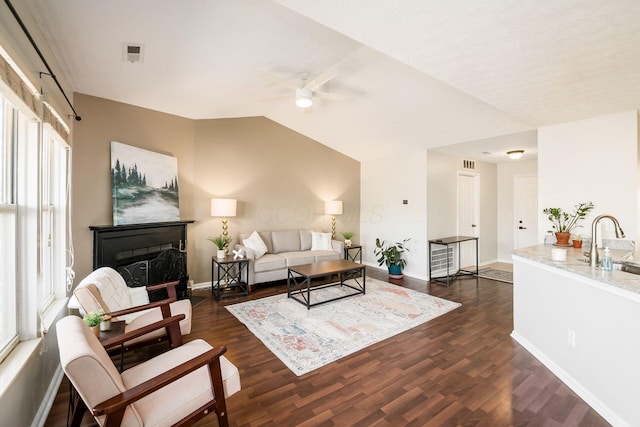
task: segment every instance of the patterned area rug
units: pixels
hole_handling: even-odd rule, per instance
[[[488,268],[479,270],[478,276],[484,278],[510,283],[513,283],[513,273],[505,271]]]
[[[366,294],[354,296],[308,309],[300,303],[288,298],[287,293],[225,307],[244,324],[290,369],[299,376],[314,370],[375,343],[410,329],[459,307],[461,304],[435,297],[371,278],[366,279]],[[338,286],[312,291],[325,300],[346,292]]]

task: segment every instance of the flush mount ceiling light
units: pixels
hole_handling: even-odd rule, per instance
[[[513,151],[508,151],[507,154],[508,155],[510,159],[515,160],[520,159],[522,156],[524,152],[524,150],[511,150]]]
[[[296,89],[296,105],[301,108],[307,108],[312,106],[312,91],[306,88]]]

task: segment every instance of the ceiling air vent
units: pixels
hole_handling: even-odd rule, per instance
[[[128,61],[132,63],[139,62],[143,62],[144,58],[144,44],[132,44],[128,43],[123,45],[124,49],[123,48],[124,60]]]
[[[475,161],[471,160],[463,160],[463,169],[468,170],[475,170]]]

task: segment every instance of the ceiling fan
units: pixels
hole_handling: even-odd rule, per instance
[[[300,85],[295,85],[277,76],[271,74],[267,74],[275,83],[295,91],[295,101],[297,106],[304,109],[311,107],[313,104],[313,98],[320,98],[332,100],[347,100],[345,96],[318,90],[324,85],[337,76],[336,72],[331,70],[327,70],[313,79],[310,79],[310,74],[306,72],[299,73],[297,76],[300,81]],[[280,98],[281,96],[276,97]]]

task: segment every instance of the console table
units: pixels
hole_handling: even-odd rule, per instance
[[[449,286],[450,282],[460,276],[478,276],[478,237],[468,236],[453,236],[439,239],[429,240],[429,256],[431,260],[432,248],[433,245],[446,246],[446,275],[444,276],[432,277],[432,261],[429,262],[429,280],[445,284]],[[460,244],[467,241],[475,241],[475,271],[460,269]],[[451,267],[448,254],[449,246],[457,246],[458,258],[458,268],[455,273],[450,271]]]

